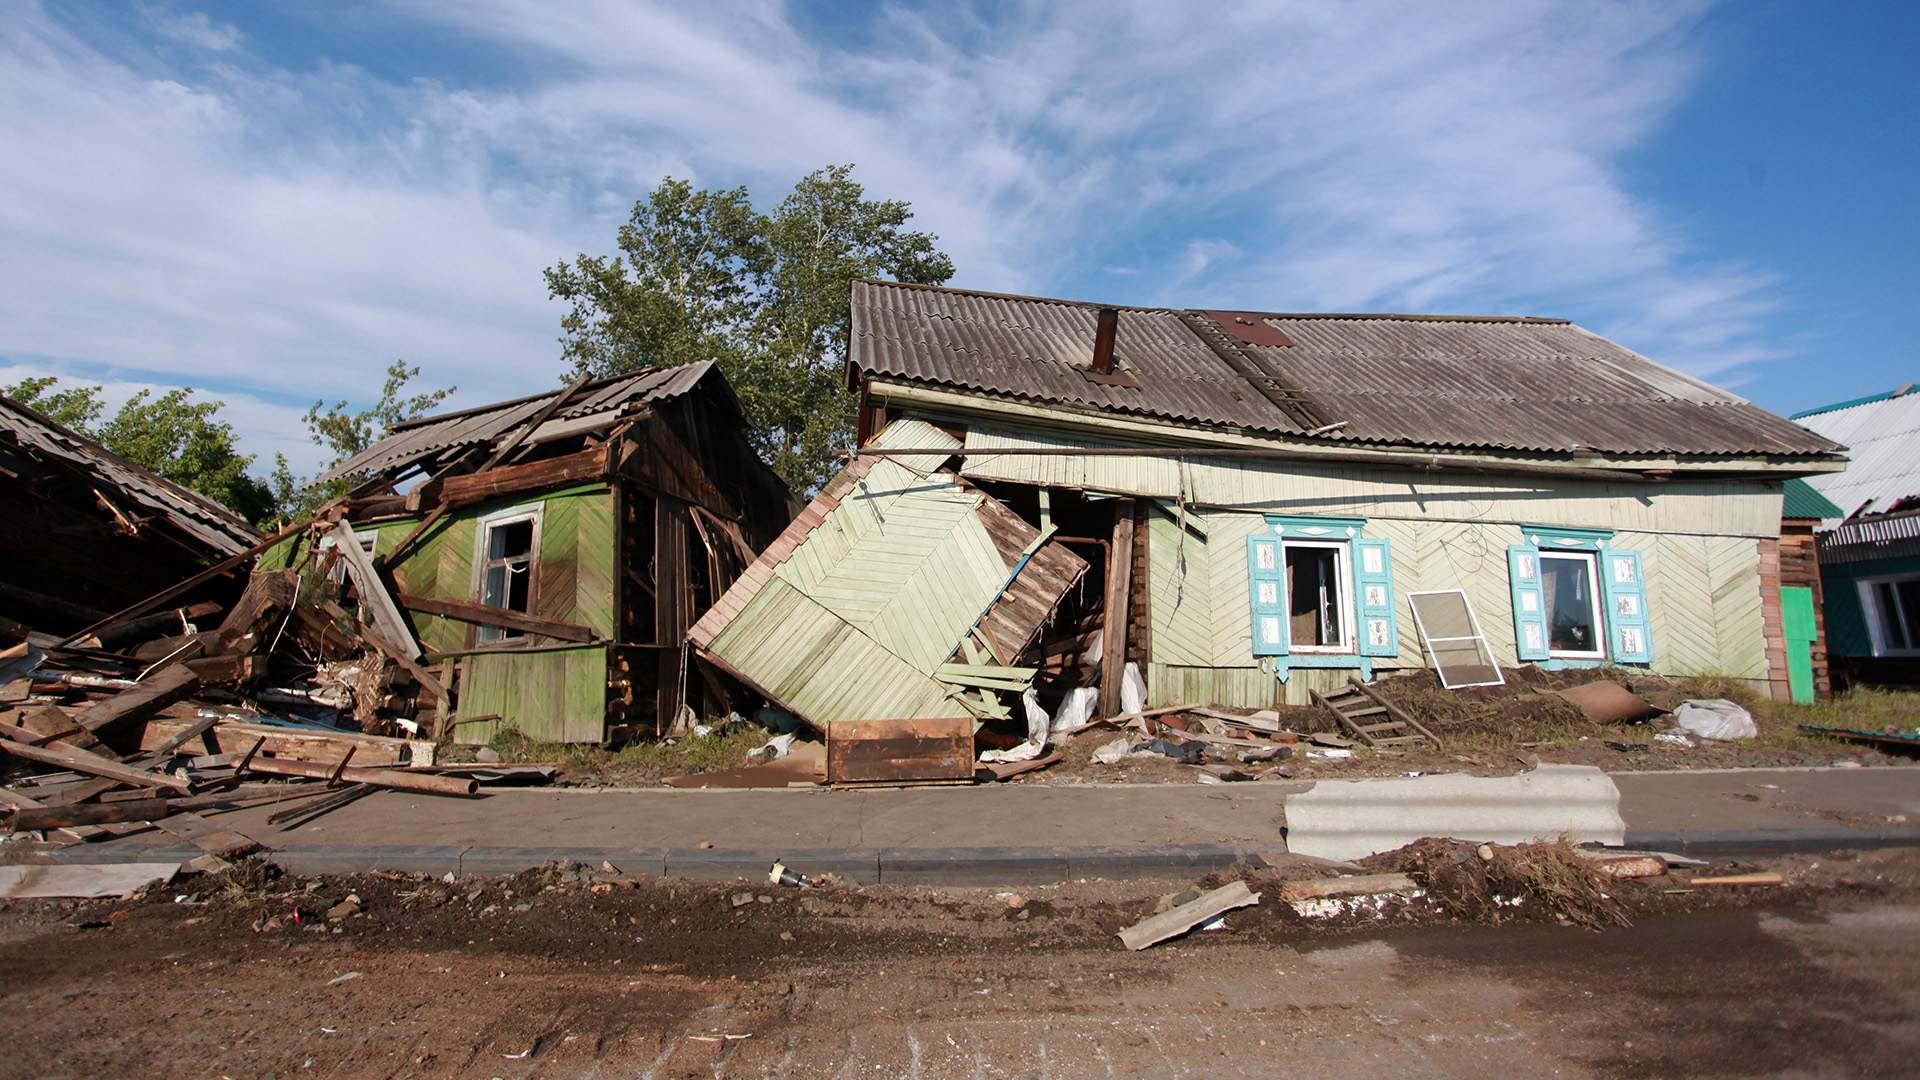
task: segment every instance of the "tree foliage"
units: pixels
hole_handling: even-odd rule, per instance
[[[275,506],[271,490],[246,472],[254,457],[239,453],[232,426],[218,418],[225,403],[217,400],[194,400],[192,387],[171,390],[156,396],[149,388],[138,391],[108,419],[100,385],[60,387],[55,377],[30,377],[5,389],[5,394],[158,475],[215,500],[256,523],[271,515]]]
[[[955,270],[931,234],[907,229],[912,209],[905,201],[869,199],[847,165],[820,169],[804,178],[770,214],[756,211],[745,187],[712,191],[669,176],[636,206],[616,237],[620,254],[611,258],[582,254],[545,271],[550,295],[571,305],[562,322],[564,351],[576,371],[600,377],[709,359],[719,363],[747,413],[754,445],[792,487],[812,491],[833,474],[836,454],[851,444],[853,403],[843,371],[850,337],[850,291],[856,279],[878,277],[927,284],[945,283]]]
[[[389,366],[379,399],[369,408],[353,411],[343,399],[329,406],[323,401],[315,401],[302,418],[313,443],[329,451],[330,457],[319,473],[310,478],[296,475],[284,455],[277,455],[271,483],[281,517],[291,520],[308,515],[328,501],[351,490],[360,480],[352,476],[323,479],[329,471],[374,445],[395,425],[419,417],[438,407],[455,391],[454,386],[408,395],[407,384],[420,375],[420,369],[396,360]]]

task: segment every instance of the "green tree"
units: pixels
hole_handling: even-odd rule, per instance
[[[104,389],[97,385],[60,388],[55,377],[29,378],[6,388],[4,393],[150,471],[223,504],[256,523],[273,514],[274,498],[268,487],[246,473],[254,457],[239,454],[232,426],[218,418],[225,404],[217,400],[193,400],[193,388],[180,388],[155,396],[151,390],[140,390],[102,423],[106,405],[99,398]]]
[[[843,375],[850,335],[850,294],[853,281],[874,276],[924,284],[944,284],[955,270],[932,234],[907,229],[912,209],[905,201],[869,199],[848,166],[834,165],[805,176],[770,215],[755,210],[746,189],[705,190],[669,176],[636,207],[617,235],[618,257],[580,255],[545,271],[550,295],[571,305],[562,321],[564,354],[576,371],[600,377],[709,359],[721,365],[747,413],[755,446],[791,486],[810,492],[833,475],[836,453],[851,445],[853,404]]]
[[[329,406],[316,400],[303,417],[311,442],[328,450],[331,458],[313,478],[296,475],[283,454],[277,454],[271,483],[281,516],[290,521],[308,515],[332,499],[348,492],[364,478],[355,474],[325,480],[325,476],[335,468],[374,445],[395,425],[424,415],[443,403],[457,388],[452,386],[408,395],[407,384],[419,376],[420,369],[396,360],[389,366],[379,399],[369,408],[353,411],[343,399]]]

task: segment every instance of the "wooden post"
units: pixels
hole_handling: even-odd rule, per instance
[[[1098,710],[1100,718],[1110,717],[1122,712],[1121,691],[1127,654],[1127,631],[1134,528],[1133,501],[1117,498],[1114,502],[1114,520],[1107,558],[1103,614],[1101,674]]]
[[[685,653],[681,645],[691,622],[691,582],[688,563],[689,527],[687,505],[672,497],[661,493],[655,498],[654,561],[656,594],[654,600],[654,638],[657,645],[656,735],[670,733],[681,703],[680,690]]]

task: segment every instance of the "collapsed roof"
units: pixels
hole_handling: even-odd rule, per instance
[[[1631,455],[1828,457],[1843,447],[1714,386],[1670,369],[1565,320],[1514,317],[1206,311],[1119,307],[1111,376],[1092,378],[1098,304],[865,280],[854,285],[852,364],[861,376],[1059,407],[1350,443],[1436,448]]]
[[[558,387],[548,392],[395,424],[377,444],[333,468],[327,479],[360,474],[387,474],[414,466],[444,463],[476,447],[490,445],[512,437],[567,387]],[[529,447],[606,429],[647,405],[682,395],[719,370],[712,362],[705,361],[664,369],[652,368],[586,383],[523,441]],[[723,378],[714,378],[736,414],[740,410]]]

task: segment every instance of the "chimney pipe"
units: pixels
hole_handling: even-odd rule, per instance
[[[1118,314],[1116,308],[1102,307],[1098,313],[1096,336],[1092,361],[1092,371],[1106,375],[1111,373]]]

